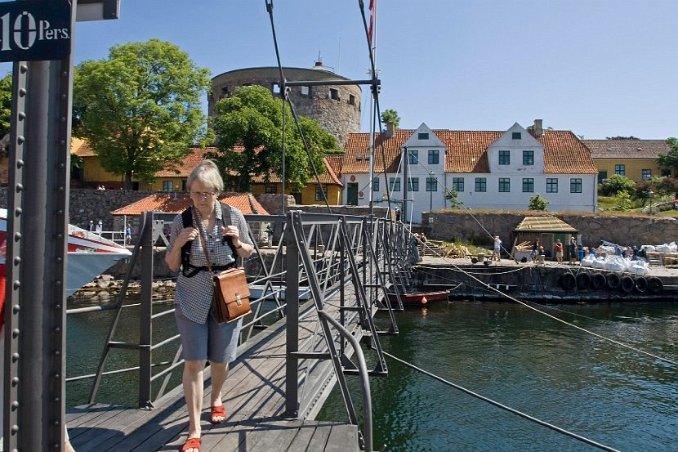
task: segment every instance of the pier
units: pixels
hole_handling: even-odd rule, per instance
[[[273,221],[280,238],[265,260],[261,249],[246,265],[256,299],[252,299],[253,313],[244,320],[237,360],[233,364],[222,395],[228,418],[222,423],[214,426],[208,422],[210,383],[207,368],[202,428],[202,450],[372,450],[370,379],[388,375],[378,336],[398,334],[394,311],[402,308],[402,302],[392,306],[386,295],[387,286],[407,283],[411,275],[409,238],[403,226],[383,219],[370,221],[362,217],[308,214],[295,211],[279,217],[246,216],[248,222]],[[121,343],[113,340],[122,309],[122,294],[115,307],[117,311],[95,375],[68,377],[67,382],[90,378],[93,382],[89,405],[68,408],[65,419],[72,443],[77,451],[130,450],[177,450],[186,439],[188,420],[181,386],[166,391],[170,375],[182,369],[178,350],[172,363],[153,364],[153,351],[166,346],[179,347],[178,336],[157,339],[152,336],[152,321],[173,311],[169,309],[158,311],[151,299],[153,249],[160,240],[164,240],[162,224],[149,212],[144,215],[142,233],[130,263],[132,269],[135,258],[143,261],[140,343]],[[116,406],[96,399],[102,376],[124,371],[106,368],[107,357],[118,349],[137,350],[140,366],[125,370],[139,374],[139,404],[135,407]],[[339,388],[346,407],[347,419],[325,422],[316,421],[315,416],[334,387]],[[373,318],[378,310],[388,311],[387,319],[379,330]],[[350,394],[346,378],[358,378],[360,390],[358,394]],[[369,354],[373,368],[367,369],[365,353]]]

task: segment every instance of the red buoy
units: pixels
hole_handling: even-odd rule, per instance
[[[428,304],[426,303],[428,302],[425,296],[423,297],[422,297],[420,302],[421,302],[422,305]]]

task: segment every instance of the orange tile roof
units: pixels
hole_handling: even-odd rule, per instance
[[[444,129],[432,130],[445,145],[447,149],[445,172],[452,173],[489,173],[489,165],[487,159],[487,148],[506,131],[455,131]],[[591,157],[589,149],[570,131],[545,130],[543,135],[536,138],[544,147],[544,171],[549,174],[596,174],[597,170]],[[375,146],[375,172],[384,173],[382,146],[386,159],[386,172],[397,173],[400,160],[400,155],[402,144],[414,134],[416,129],[397,129],[391,138],[377,136]],[[342,174],[369,173],[369,133],[351,133],[348,138],[341,169]]]
[[[669,145],[663,140],[651,140],[631,139],[625,140],[611,139],[599,140],[583,140],[583,142],[591,151],[592,158],[596,159],[613,158],[636,159],[657,159],[660,154],[667,154],[671,149]]]
[[[187,208],[191,203],[190,197],[185,193],[180,194],[168,193],[155,193],[140,200],[111,212],[112,215],[139,215],[145,211],[153,211],[171,214],[176,214],[181,212]],[[254,214],[267,215],[269,214],[259,202],[250,194],[228,192],[219,196],[220,202],[239,209],[244,214]]]
[[[321,174],[319,174],[319,179],[321,184],[344,186],[339,179],[326,158],[324,158],[323,161],[325,171]],[[276,174],[270,174],[267,181],[264,176],[257,175],[252,177],[251,180],[254,183],[281,183],[281,178]],[[315,178],[312,174],[309,183],[314,183],[316,182]]]
[[[200,161],[204,160],[206,152],[216,152],[219,150],[215,147],[200,148],[198,147],[191,147],[192,152],[187,155],[182,161],[177,163],[174,169],[165,169],[157,172],[155,176],[159,178],[166,177],[187,177],[193,169],[197,166]]]
[[[79,157],[87,157],[96,156],[96,154],[91,148],[88,141],[77,137],[72,137],[71,144],[71,153]]]

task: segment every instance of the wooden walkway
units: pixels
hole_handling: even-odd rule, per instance
[[[358,427],[347,422],[319,422],[311,420],[284,418],[285,404],[285,375],[286,331],[284,318],[242,345],[225,385],[223,400],[227,413],[226,421],[215,427],[208,422],[210,385],[206,380],[202,427],[202,451],[344,451],[359,450]],[[94,451],[135,451],[180,450],[186,438],[188,426],[188,418],[180,386],[156,402],[154,410],[146,410],[105,405],[68,409],[66,419],[70,437],[77,452]],[[331,360],[300,360],[299,369],[313,368],[313,377],[305,382],[313,387],[301,386],[298,392],[315,391],[322,393],[320,405],[334,384]],[[300,320],[299,337],[300,351],[315,351],[326,348],[314,307],[306,319]],[[361,334],[356,313],[348,313],[348,324],[357,337]],[[352,284],[345,285],[346,299],[354,299]],[[339,300],[333,300],[325,306],[338,312],[333,306]]]

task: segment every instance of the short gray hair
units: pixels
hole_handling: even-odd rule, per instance
[[[190,173],[187,180],[187,189],[189,190],[194,181],[198,180],[208,187],[216,192],[217,194],[222,192],[224,188],[224,183],[217,166],[212,160],[202,160]]]

